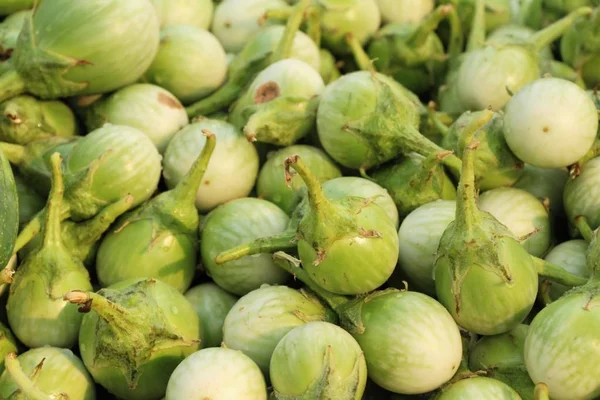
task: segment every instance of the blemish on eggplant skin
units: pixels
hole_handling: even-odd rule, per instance
[[[175,109],[182,109],[183,107],[179,101],[172,97],[164,93],[159,93],[157,97],[160,104],[164,104],[168,107]]]
[[[206,186],[210,185],[211,181],[210,183],[210,180],[205,180],[204,183],[204,185],[208,185]]]
[[[543,132],[546,133],[548,133],[550,130],[548,126],[544,126],[543,128]]]

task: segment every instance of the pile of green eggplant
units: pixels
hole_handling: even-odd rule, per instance
[[[0,400],[600,400],[600,13],[600,0],[0,0]]]

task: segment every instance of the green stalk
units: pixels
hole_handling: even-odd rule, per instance
[[[470,33],[467,44],[467,52],[476,50],[482,48],[484,44],[485,40],[486,33],[485,10],[485,0],[475,0],[475,10],[472,22],[471,32]]]
[[[350,301],[347,297],[331,293],[325,290],[318,285],[301,266],[301,261],[283,252],[276,252],[273,256],[273,260],[279,267],[288,272],[298,279],[314,292],[320,298],[328,304],[334,311],[346,304]]]
[[[264,253],[271,253],[282,250],[292,250],[296,249],[296,232],[285,231],[281,234],[257,239],[251,242],[243,244],[226,251],[222,252],[216,256],[215,261],[218,264],[223,264],[227,262],[239,259],[245,256]]]
[[[568,286],[580,286],[587,283],[588,279],[577,276],[568,272],[562,268],[537,257],[532,257],[538,275],[549,279],[557,283]]]
[[[435,108],[435,104],[432,102],[430,102],[427,108],[427,113],[428,119],[432,122],[433,126],[440,135],[445,136],[449,133],[450,128],[441,121]]]
[[[202,131],[206,138],[206,142],[199,157],[196,160],[190,169],[183,178],[171,192],[175,204],[194,204],[196,196],[216,145],[216,138],[214,134],[205,129]]]
[[[536,53],[540,51],[545,47],[551,44],[565,33],[575,22],[578,18],[592,14],[593,9],[589,7],[580,7],[574,11],[540,31],[536,32],[531,39],[535,49]]]
[[[544,383],[538,383],[535,387],[534,396],[535,400],[550,400],[549,391],[549,390],[548,386]]]
[[[309,12],[307,24],[307,34],[314,42],[320,49],[321,46],[321,18],[320,11],[318,7],[312,7]]]
[[[79,312],[88,312],[92,310],[97,313],[99,317],[103,319],[113,328],[120,328],[127,331],[128,316],[132,314],[127,310],[119,305],[94,292],[90,292],[77,290],[72,290],[63,296],[64,300],[76,305],[80,305]]]
[[[0,77],[0,102],[4,101],[20,94],[25,93],[25,83],[22,77],[15,70],[11,68],[3,73]]]
[[[479,211],[476,204],[477,193],[475,185],[475,173],[474,169],[475,151],[479,143],[473,140],[476,132],[484,126],[494,115],[493,111],[485,110],[480,117],[473,120],[465,129],[462,139],[461,145],[467,143],[463,154],[462,167],[462,171],[457,192],[456,219],[456,229],[465,232],[472,232],[477,225],[479,220]]]
[[[411,48],[418,48],[424,45],[427,39],[438,27],[441,21],[445,19],[455,8],[451,3],[439,6],[424,19],[410,37],[408,38],[407,43]]]
[[[305,13],[311,5],[312,0],[301,0],[294,8],[287,22],[283,36],[279,43],[278,47],[272,55],[269,64],[272,64],[276,62],[290,57],[294,39],[305,17]]]
[[[307,188],[309,203],[312,210],[320,221],[327,221],[332,212],[333,205],[325,195],[318,179],[310,170],[306,164],[302,161],[297,154],[286,159],[284,163],[285,167],[285,177],[287,185],[291,184],[292,176],[290,168],[293,168],[302,178]]]
[[[450,34],[448,46],[448,55],[450,60],[454,60],[463,52],[464,42],[464,36],[463,31],[462,24],[459,17],[455,7],[454,6],[448,15],[448,19],[450,27]]]
[[[215,92],[209,96],[185,108],[188,116],[191,118],[199,116],[206,116],[227,107],[236,99],[240,92],[242,90],[247,79],[245,75],[240,76],[230,77],[227,82],[223,85]]]
[[[46,206],[47,212],[45,216],[45,225],[43,231],[43,247],[48,248],[62,246],[61,231],[61,215],[64,193],[64,183],[61,169],[62,163],[62,156],[58,153],[54,153],[51,157],[52,185]]]
[[[62,394],[49,395],[45,393],[35,385],[35,384],[23,371],[15,353],[14,352],[8,354],[5,359],[5,368],[12,379],[19,388],[21,393],[28,399],[35,400],[57,400],[61,399],[68,400],[68,395],[60,393]]]
[[[359,41],[351,32],[350,32],[345,35],[346,42],[350,48],[354,58],[360,70],[365,71],[375,71],[375,67],[368,55]]]
[[[575,224],[577,229],[582,236],[588,243],[591,242],[594,236],[594,233],[590,226],[586,217],[584,216],[577,216],[575,219]]]
[[[9,161],[14,165],[19,165],[22,161],[24,157],[25,153],[25,147],[21,145],[13,144],[4,142],[0,142],[0,148],[6,156]]]

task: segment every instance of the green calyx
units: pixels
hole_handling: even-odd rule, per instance
[[[64,300],[81,306],[79,311],[87,313],[92,311],[98,316],[94,337],[90,338],[93,342],[85,344],[93,347],[92,365],[88,366],[99,370],[104,368],[117,369],[122,373],[130,390],[136,390],[140,376],[140,369],[152,359],[155,352],[166,349],[180,347],[195,349],[200,344],[197,339],[186,338],[174,333],[154,293],[156,281],[151,279],[143,279],[121,289],[102,289],[96,293],[85,291],[72,291],[64,295]]]
[[[600,50],[600,11],[596,8],[589,19],[581,18],[575,22],[565,34],[561,41],[560,51],[564,61],[577,70],[582,77],[586,84],[590,87],[596,86],[600,81],[600,77],[597,72],[597,66],[600,61],[598,54]]]
[[[40,101],[30,96],[23,95],[15,97],[6,101],[0,105],[0,113],[3,117],[0,121],[0,140],[11,143],[25,145],[35,140],[51,136],[55,136],[68,137],[76,135],[78,130],[74,114],[64,103],[57,101]]]
[[[318,96],[308,98],[296,96],[287,96],[283,95],[264,103],[256,102],[252,105],[245,108],[243,112],[247,117],[247,121],[242,131],[250,141],[268,143],[280,146],[290,146],[309,133],[314,127],[319,100]],[[265,85],[278,85],[274,82],[269,82]]]
[[[81,261],[86,265],[90,267],[94,265],[95,257],[99,241],[102,236],[117,219],[120,216],[129,210],[133,202],[133,197],[129,195],[120,200],[107,206],[91,219],[79,222],[76,222],[69,219],[64,220],[61,225],[61,234],[62,242],[69,251],[72,256]],[[40,235],[37,235],[22,249],[20,254],[27,255],[38,245],[41,239]]]
[[[247,43],[240,53],[236,56],[229,69],[227,82],[209,96],[186,107],[186,112],[190,118],[205,116],[230,106],[258,73],[275,62],[290,57],[295,36],[299,29],[305,14],[310,5],[310,0],[301,0],[291,11],[283,34],[276,48],[273,48],[271,43],[263,43],[260,30],[255,37]]]
[[[475,156],[476,186],[483,190],[487,190],[499,187],[510,186],[517,182],[524,170],[524,163],[512,153],[505,140],[503,130],[503,115],[495,112],[491,120],[478,130],[476,137],[479,143]],[[488,111],[471,112],[467,111],[459,117],[444,136],[441,144],[444,148],[455,151],[458,157],[462,157],[464,146],[463,136],[470,133],[465,130],[470,122],[477,119]]]
[[[427,158],[414,153],[410,154],[399,163],[379,169],[370,175],[371,179],[384,188],[389,192],[398,208],[400,217],[405,216],[420,206],[436,200],[454,200],[456,196],[456,187],[446,173],[442,164],[442,159],[451,154],[450,150],[430,154]]]

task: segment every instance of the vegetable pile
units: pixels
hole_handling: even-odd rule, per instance
[[[0,5],[0,399],[71,400],[419,400],[600,400],[600,94],[600,0],[5,0]]]

